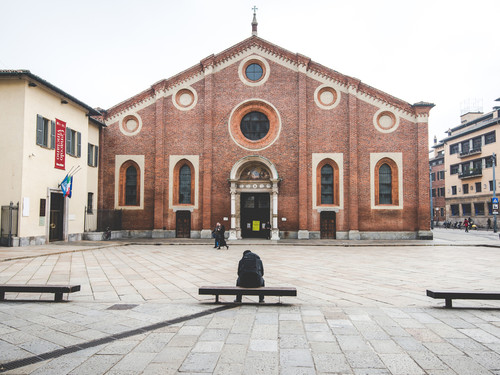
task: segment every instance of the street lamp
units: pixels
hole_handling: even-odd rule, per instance
[[[432,187],[432,166],[429,166],[429,170],[430,174],[429,173],[430,183],[430,216],[431,221],[430,226],[431,230],[434,229],[433,218],[434,213],[433,210],[433,206]]]
[[[495,200],[496,196],[496,177],[495,173],[496,165],[496,155],[494,152],[492,155],[493,176],[493,193],[492,208],[494,219],[493,225],[493,229],[494,233],[497,233],[497,216],[496,212],[498,211],[493,208],[493,200]]]

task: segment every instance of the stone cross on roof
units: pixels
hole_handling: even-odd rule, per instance
[[[252,28],[252,35],[257,36],[257,26],[258,24],[256,18],[256,11],[259,9],[255,6],[251,9],[254,11],[253,15]]]

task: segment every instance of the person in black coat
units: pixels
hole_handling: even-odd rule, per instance
[[[258,255],[248,250],[243,251],[243,256],[238,265],[238,278],[236,284],[236,286],[251,288],[257,288],[263,286],[265,286],[265,282],[263,278],[264,274],[264,269],[262,261]],[[235,302],[241,302],[241,295],[237,295]],[[259,298],[259,302],[262,303],[264,302],[264,296],[260,295]]]
[[[218,245],[217,249],[220,249],[221,245],[223,247],[225,247],[228,249],[229,247],[226,242],[225,237],[225,229],[224,225],[220,225],[216,228],[215,232],[216,240],[216,244]]]

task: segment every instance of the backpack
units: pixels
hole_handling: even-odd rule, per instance
[[[242,273],[253,273],[257,274],[258,272],[258,259],[256,255],[257,254],[249,253],[244,256],[242,260]]]

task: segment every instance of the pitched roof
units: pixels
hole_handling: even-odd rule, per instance
[[[197,64],[167,79],[162,79],[140,93],[112,107],[106,111],[110,118],[122,112],[154,99],[159,94],[167,95],[176,88],[198,76],[203,77],[205,69],[214,68],[226,64],[252,48],[270,54],[279,60],[298,67],[305,67],[309,75],[331,80],[344,87],[357,86],[357,91],[362,95],[387,104],[414,115],[416,107],[422,106],[433,107],[433,103],[420,102],[413,105],[366,84],[355,78],[347,76],[313,61],[309,58],[298,53],[293,53],[285,49],[256,36],[252,36],[217,54],[213,54],[203,59]]]
[[[32,73],[28,70],[0,70],[0,77],[17,77],[26,79],[28,81],[33,82],[33,81],[46,87],[67,99],[84,108],[88,111],[88,116],[100,116],[101,113],[88,105],[77,99],[73,96],[60,89],[54,85],[38,76]]]

